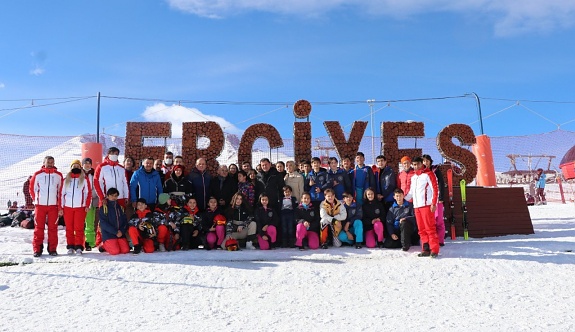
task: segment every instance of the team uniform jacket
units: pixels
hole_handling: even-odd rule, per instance
[[[279,217],[277,213],[272,209],[268,207],[264,209],[265,208],[261,206],[256,209],[255,215],[255,219],[257,227],[257,234],[262,236],[267,234],[261,229],[265,226],[272,226],[277,227],[279,223]]]
[[[380,202],[375,199],[371,201],[365,200],[362,207],[363,215],[362,221],[363,223],[363,227],[364,231],[373,230],[372,220],[378,218],[380,219],[382,223],[385,223],[385,213],[384,215],[385,210],[384,205]]]
[[[62,174],[55,168],[47,168],[43,167],[33,175],[30,184],[29,191],[35,205],[52,206],[56,205],[60,206],[62,180],[63,178]]]
[[[71,208],[86,207],[90,207],[92,196],[92,189],[90,185],[89,177],[87,176],[79,177],[81,176],[75,174],[71,174],[69,179],[64,179],[62,182],[61,204],[62,208],[66,207]]]
[[[343,204],[346,210],[347,215],[345,221],[342,222],[342,227],[345,227],[348,222],[350,222],[352,226],[355,220],[362,220],[363,214],[362,208],[356,202],[352,202],[352,204],[348,206],[347,204]]]
[[[424,168],[415,172],[411,179],[410,191],[405,197],[406,201],[413,199],[413,207],[418,208],[431,205],[437,205],[438,199],[438,183],[434,173],[430,169]]]
[[[306,220],[310,225],[308,230],[315,232],[319,234],[320,230],[320,217],[315,211],[314,207],[310,203],[306,209],[301,202],[295,211],[295,219],[298,224],[303,224]]]
[[[309,185],[309,192],[311,197],[311,200],[318,203],[325,200],[324,191],[325,189],[329,188],[328,178],[328,174],[324,169],[320,169],[317,173],[313,170],[310,172],[307,178],[309,184],[309,181],[312,180],[314,181],[314,185]],[[320,193],[316,192],[316,188],[320,188]]]
[[[347,173],[343,170],[338,168],[335,172],[329,168],[327,172],[327,176],[328,188],[335,190],[335,195],[338,200],[342,200],[344,191],[348,191],[351,193],[352,187],[350,179]],[[337,182],[337,185],[334,183]]]
[[[124,167],[117,162],[111,161],[107,156],[102,163],[98,165],[94,174],[94,186],[101,202],[104,198],[105,200],[107,190],[113,187],[119,191],[118,199],[129,199],[129,187]]]
[[[397,178],[392,168],[388,166],[384,167],[386,168],[380,169],[376,167],[375,168],[374,174],[376,182],[376,193],[382,195],[384,201],[389,202],[393,202],[394,191],[397,185]]]
[[[413,207],[411,203],[404,199],[403,205],[399,205],[395,201],[390,208],[387,214],[386,219],[386,228],[387,232],[390,236],[395,233],[394,229],[399,231],[399,220],[403,218],[407,218],[405,222],[410,222],[413,226],[414,229],[416,229],[416,222]]]

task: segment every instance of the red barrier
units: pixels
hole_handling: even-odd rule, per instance
[[[94,169],[102,162],[103,152],[103,147],[101,143],[97,143],[92,142],[88,143],[82,143],[82,160],[87,157],[92,159],[92,166]]]
[[[494,167],[493,156],[491,146],[490,138],[486,135],[480,135],[476,137],[476,144],[472,148],[473,152],[477,159],[478,165],[478,169],[476,177],[476,184],[480,186],[496,187],[496,179]]]

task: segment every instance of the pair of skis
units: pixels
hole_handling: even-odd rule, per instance
[[[454,209],[453,190],[453,173],[452,169],[448,169],[447,174],[449,194],[450,206],[450,221],[451,227],[450,231],[452,240],[456,240],[455,218],[453,213]],[[466,182],[463,178],[460,182],[460,187],[462,203],[463,221],[463,225],[464,239],[468,241],[468,222],[467,218],[466,197]]]

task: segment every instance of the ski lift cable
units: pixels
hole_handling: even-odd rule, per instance
[[[557,126],[558,130],[559,129],[561,125],[557,123],[556,123],[549,119],[538,113],[526,106],[518,103],[519,106],[521,106],[531,112],[546,120],[551,123]]]
[[[517,106],[518,105],[516,102],[510,106],[507,107],[495,112],[483,117],[483,119],[487,119],[498,114],[503,112],[507,110]],[[479,120],[472,121],[474,122],[469,123],[469,125],[474,124],[479,122]]]
[[[559,126],[562,126],[570,123],[575,122],[575,119],[571,119],[573,120],[570,120],[566,122],[560,124]]]
[[[353,125],[354,122],[364,119],[371,116],[372,114],[371,112],[366,115],[357,119],[350,123],[342,127],[345,128]],[[373,114],[374,114],[386,108],[390,107],[390,105],[392,104],[388,103],[386,105],[374,111]]]
[[[13,110],[19,111],[25,109],[44,107],[62,104],[68,103],[85,100],[87,99],[96,98],[95,96],[88,96],[90,97],[85,97],[77,98],[72,100],[68,100],[64,101],[45,104],[36,104],[36,106],[33,102],[36,99],[30,99],[28,100],[32,100],[32,103],[27,106],[12,108],[10,108],[0,109],[0,112],[7,111],[15,111]]]

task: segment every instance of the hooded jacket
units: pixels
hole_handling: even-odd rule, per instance
[[[130,190],[126,176],[125,168],[117,162],[111,161],[108,156],[107,156],[101,164],[97,166],[94,175],[94,186],[101,201],[106,198],[106,194],[107,190],[113,187],[119,191],[118,199],[128,199]]]
[[[62,181],[63,177],[61,173],[57,171],[57,167],[47,168],[43,165],[40,170],[34,173],[30,182],[29,192],[35,204],[45,206],[60,206]]]
[[[62,182],[61,204],[62,208],[66,207],[71,208],[86,207],[90,207],[92,196],[92,189],[90,185],[89,177],[85,175],[83,171],[78,174],[68,173],[66,177]]]
[[[406,200],[413,200],[413,207],[416,208],[433,205],[437,205],[438,199],[438,183],[434,173],[427,168],[423,168],[414,172],[416,173],[411,177],[410,191],[405,197]]]
[[[117,234],[118,230],[122,232],[122,238],[125,238],[128,228],[128,224],[126,216],[121,206],[115,201],[107,201],[106,205],[98,210],[100,223],[99,222],[103,242],[110,239],[117,239]]]

